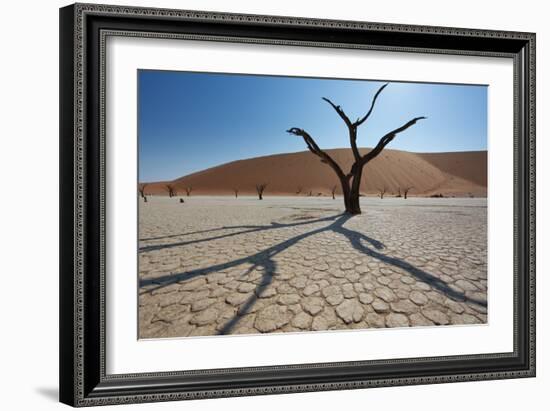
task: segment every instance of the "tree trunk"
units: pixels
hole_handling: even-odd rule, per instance
[[[362,171],[363,171],[362,167],[358,167],[355,171],[354,175],[353,175],[351,183],[351,187],[349,191],[349,207],[346,207],[346,212],[353,215],[361,214],[360,203],[360,186],[362,175]]]
[[[360,170],[353,178],[351,188],[348,179],[341,179],[342,192],[343,194],[346,213],[353,215],[357,215],[361,213],[359,198],[359,188],[361,177],[362,171]]]
[[[350,191],[350,197],[349,206],[346,210],[347,213],[352,215],[356,215],[361,214],[361,212],[359,200],[359,193],[354,191]]]
[[[262,193],[258,193],[259,197],[259,200],[262,200],[263,198]]]

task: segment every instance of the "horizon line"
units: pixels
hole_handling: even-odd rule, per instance
[[[303,153],[310,153],[310,150],[302,150],[298,151],[288,152],[270,154],[253,157],[250,157],[232,160],[227,162],[221,163],[191,172],[184,175],[177,176],[171,179],[163,179],[152,181],[140,181],[138,177],[138,184],[150,184],[166,182],[171,182],[175,180],[191,176],[195,174],[241,161],[245,161],[254,159],[258,159],[268,157],[280,156]],[[410,153],[415,154],[438,154],[461,153],[488,152],[487,148],[483,150],[468,150],[446,151],[412,151],[396,149],[386,149],[383,151],[393,151]],[[343,147],[341,148],[330,148],[324,149],[324,151],[341,150],[352,150],[348,147]],[[366,149],[372,150],[372,147],[358,147],[359,150]]]

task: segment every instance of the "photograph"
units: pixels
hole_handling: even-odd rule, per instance
[[[138,212],[138,339],[188,337],[380,329],[400,327],[481,326],[488,324],[487,231],[488,157],[488,85],[409,82],[392,79],[315,78],[267,75],[138,69],[137,76],[138,175],[136,201]]]
[[[55,374],[60,402],[74,407],[123,405],[200,400],[217,408],[224,398],[246,396],[255,409],[269,396],[272,407],[305,395],[328,410],[347,402],[387,406],[389,390],[398,393],[396,406],[418,404],[433,410],[444,404],[464,409],[479,392],[491,408],[495,399],[516,409],[545,384],[537,374],[536,279],[536,188],[536,61],[541,55],[536,38],[546,27],[539,12],[534,20],[526,17],[532,8],[517,8],[508,16],[481,5],[437,13],[427,19],[421,7],[344,7],[332,4],[332,11],[292,3],[261,8],[251,1],[249,9],[219,3],[201,10],[176,4],[152,5],[59,4],[58,39],[59,61],[52,65],[56,81],[37,76],[45,87],[59,86],[58,117],[51,112],[51,100],[31,125],[42,144],[47,121],[60,128],[55,153],[24,148],[49,163],[59,158],[58,208],[58,219],[44,219],[35,199],[50,199],[49,194],[25,198],[21,181],[36,181],[36,172],[25,179],[12,172],[21,193],[7,203],[28,208],[23,221],[38,214],[43,222],[59,223],[40,244],[52,244],[52,233],[59,232],[59,254],[40,246],[36,250],[60,266],[56,290],[32,286],[47,298],[59,295],[57,329],[40,320],[40,327],[57,333],[40,353],[57,349]],[[30,236],[9,212],[20,236],[28,260]],[[342,389],[331,405],[322,399]],[[39,46],[36,52],[57,55]]]

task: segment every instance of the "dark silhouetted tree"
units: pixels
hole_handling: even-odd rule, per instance
[[[335,194],[337,187],[338,186],[334,185],[331,190],[332,198],[333,199],[335,199]]]
[[[189,197],[193,189],[190,185],[189,187],[185,187],[185,191],[187,196]]]
[[[266,183],[261,183],[263,184],[256,184],[256,190],[260,201],[261,200],[263,199],[263,194],[267,185]]]
[[[411,187],[407,186],[409,187],[404,188],[404,199],[407,199],[408,194],[411,189],[415,187],[409,186]]]
[[[380,188],[378,189],[379,193],[379,197],[382,199],[383,199],[385,194],[387,191],[387,187],[384,185],[380,190]]]
[[[146,183],[142,183],[138,185],[138,190],[140,194],[144,201],[145,202],[147,202],[147,198],[145,194],[145,188],[146,188],[148,184]]]
[[[238,198],[239,189],[237,188],[233,188],[233,193],[234,191],[235,198]]]
[[[372,112],[377,99],[380,94],[388,84],[386,83],[378,89],[372,100],[370,108],[364,116],[352,122],[342,109],[327,98],[323,98],[337,113],[345,123],[348,129],[349,138],[352,152],[354,157],[354,161],[349,172],[345,173],[335,160],[328,154],[319,147],[311,135],[304,130],[296,127],[291,128],[286,132],[302,137],[309,150],[320,158],[322,162],[330,166],[339,178],[343,193],[346,212],[353,215],[361,213],[359,198],[360,196],[360,187],[363,169],[365,165],[379,155],[386,146],[394,139],[396,135],[404,131],[416,123],[418,121],[427,117],[416,117],[406,123],[400,127],[393,130],[382,136],[376,146],[366,154],[361,155],[357,146],[357,128],[368,119]]]
[[[170,198],[176,195],[176,191],[174,186],[171,184],[166,184],[165,187],[166,191],[167,191]]]
[[[401,188],[399,187],[398,186],[398,191],[396,196],[397,198],[401,198],[402,196],[401,192]]]

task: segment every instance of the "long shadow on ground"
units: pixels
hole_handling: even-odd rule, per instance
[[[311,220],[303,222],[293,223],[280,223],[272,222],[271,225],[250,225],[228,226],[178,235],[174,235],[173,237],[219,231],[234,229],[241,230],[236,232],[228,233],[196,240],[192,240],[173,243],[157,244],[138,248],[140,253],[177,247],[215,240],[227,238],[239,235],[246,234],[268,230],[275,228],[287,228],[310,224],[319,222],[335,220],[336,216]],[[165,237],[158,237],[153,239],[159,239],[171,237],[170,235]]]
[[[207,275],[214,272],[226,270],[244,264],[253,264],[242,276],[245,276],[257,268],[263,268],[262,279],[246,302],[241,305],[235,316],[228,321],[217,333],[222,334],[230,334],[241,318],[250,311],[257,300],[272,282],[277,270],[277,264],[273,258],[278,254],[304,239],[330,230],[347,238],[353,248],[363,254],[389,265],[402,269],[420,281],[428,284],[452,300],[464,302],[470,302],[483,307],[487,306],[486,301],[468,297],[463,293],[451,288],[447,283],[435,276],[401,259],[384,254],[375,250],[382,250],[385,246],[380,242],[364,234],[345,227],[344,225],[352,216],[345,213],[304,222],[266,225],[262,226],[238,226],[222,227],[218,230],[235,229],[240,231],[201,239],[175,243],[150,246],[141,248],[139,252],[146,252],[175,247],[182,247],[187,245],[261,231],[284,228],[289,228],[327,221],[333,221],[328,225],[300,234],[252,255],[204,268],[148,279],[140,279],[140,287],[149,287],[140,294],[148,293],[175,283],[188,281],[194,278]],[[203,232],[217,231],[218,229],[210,229]],[[368,243],[371,247],[364,244]]]

